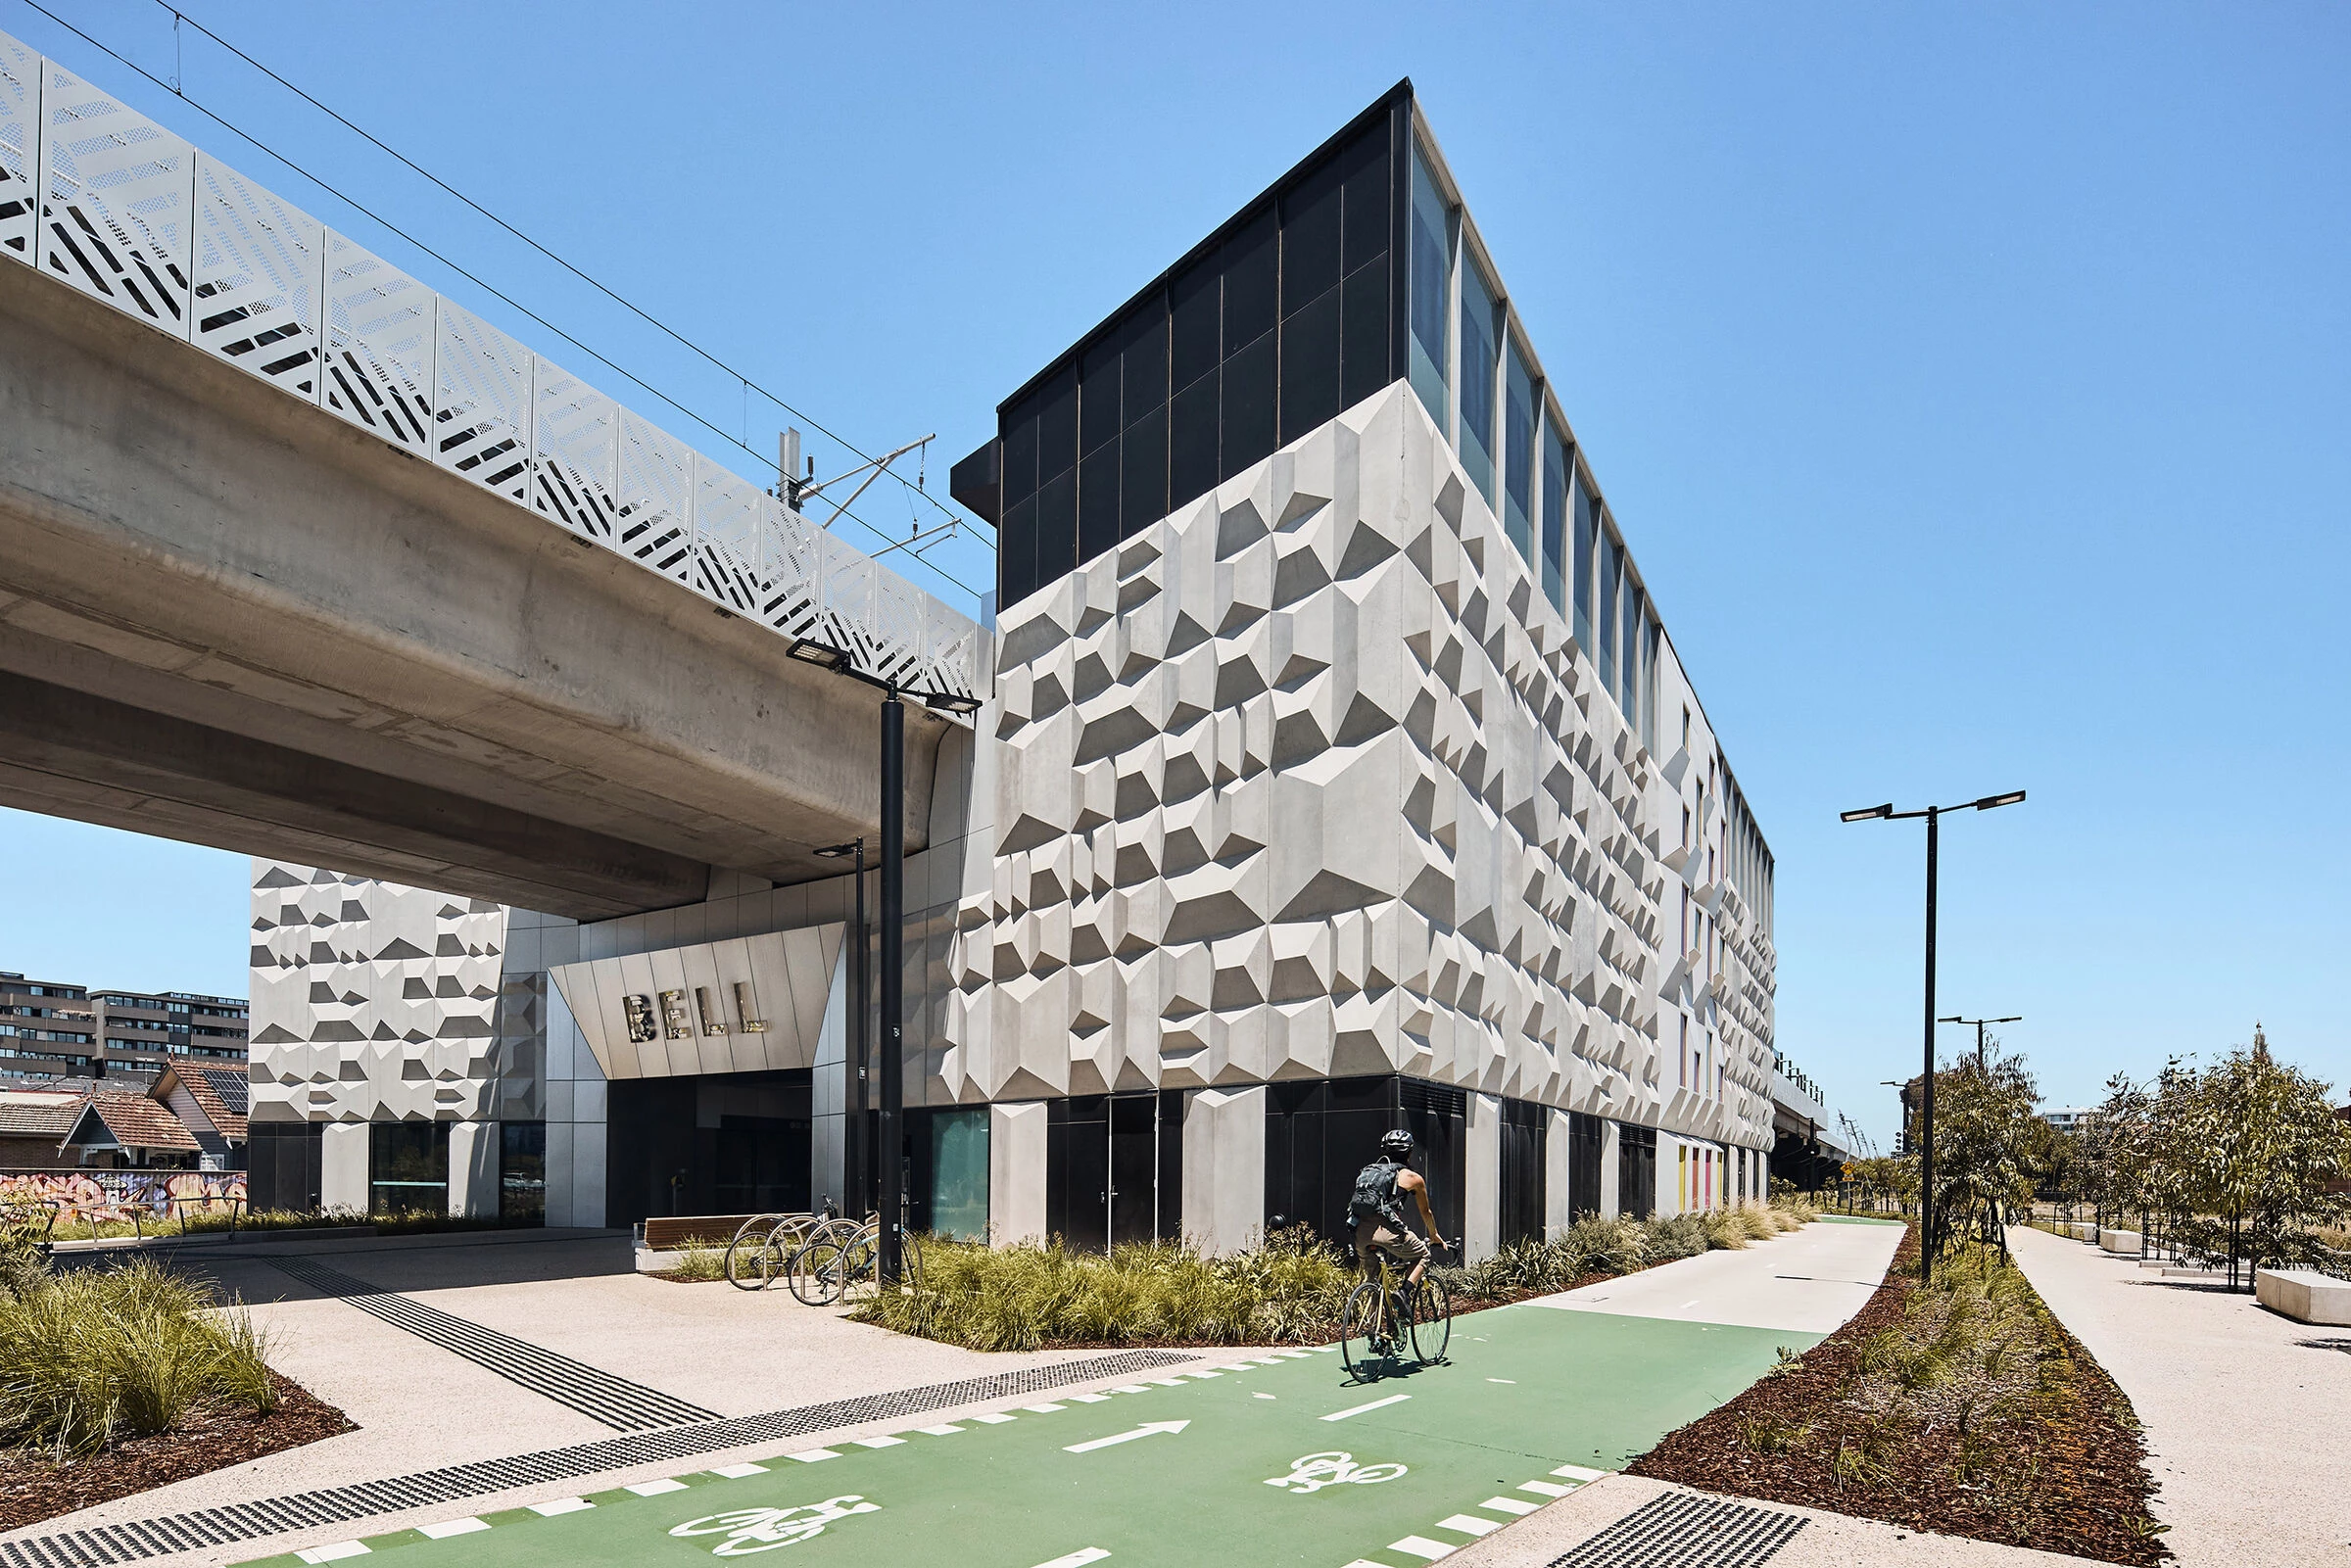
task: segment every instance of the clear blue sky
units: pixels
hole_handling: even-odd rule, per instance
[[[1891,1079],[1917,1070],[1921,836],[1917,825],[1839,827],[1839,808],[2031,789],[2026,807],[1953,821],[1944,838],[1943,1011],[2027,1015],[2007,1030],[2060,1104],[2093,1096],[2107,1073],[2245,1040],[2258,1017],[2280,1054],[2342,1083],[2351,1073],[2344,1009],[2345,591],[2351,552],[2351,10],[2331,5],[1624,6],[1070,9],[415,4],[390,8],[183,1],[204,22],[871,451],[936,429],[930,480],[990,432],[994,403],[1395,79],[1411,74],[1779,858],[1780,1042],[1881,1138],[1893,1129]],[[244,863],[224,855],[11,815],[0,818],[0,965],[95,982],[243,988]],[[191,35],[183,55],[187,91],[764,451],[782,419],[355,140]],[[562,358],[558,342],[14,0],[0,23]],[[147,0],[92,0],[64,12],[162,75],[174,64],[168,18]],[[981,549],[945,546],[940,563],[972,584],[990,572]],[[907,502],[874,491],[859,511],[902,532]]]

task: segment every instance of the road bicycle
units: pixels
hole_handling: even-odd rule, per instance
[[[792,1212],[755,1214],[745,1219],[730,1241],[723,1259],[728,1282],[744,1291],[763,1290],[786,1270],[790,1258],[817,1227],[832,1216],[827,1213]]]
[[[785,1268],[786,1281],[794,1298],[806,1306],[832,1306],[852,1296],[869,1296],[877,1276],[880,1250],[878,1214],[859,1221],[837,1217],[816,1225],[791,1254]]]
[[[1449,1345],[1453,1311],[1449,1289],[1429,1270],[1415,1286],[1401,1281],[1383,1257],[1376,1261],[1376,1273],[1358,1284],[1347,1296],[1342,1312],[1341,1355],[1352,1380],[1364,1381],[1405,1358],[1408,1346],[1413,1358],[1421,1366],[1442,1362]]]

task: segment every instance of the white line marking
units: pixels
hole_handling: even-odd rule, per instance
[[[973,1421],[984,1424],[1004,1424],[1012,1421],[1017,1418],[1009,1414],[997,1413],[988,1413],[970,1417]]]
[[[1218,1378],[1223,1375],[1221,1371],[1210,1369],[1200,1369],[1185,1374],[1192,1378],[1205,1380]]]
[[[1538,1505],[1518,1499],[1495,1497],[1487,1498],[1479,1506],[1517,1516],[1522,1516],[1537,1511]]]
[[[439,1540],[487,1530],[491,1528],[485,1521],[477,1517],[468,1516],[462,1518],[419,1526],[419,1532],[429,1539]]]
[[[1226,1372],[1246,1372],[1255,1369],[1255,1363],[1246,1362],[1223,1365],[1219,1370]]]
[[[1456,1547],[1417,1536],[1410,1536],[1391,1544],[1390,1549],[1401,1551],[1431,1561],[1435,1561],[1451,1553]]]
[[[1403,1393],[1324,1415],[1320,1419],[1327,1422],[1342,1420],[1359,1414],[1407,1401],[1412,1397]]]
[[[368,1554],[372,1550],[361,1542],[352,1541],[323,1545],[299,1551],[297,1555],[301,1560],[315,1565],[348,1557]]]
[[[958,1434],[966,1430],[963,1426],[949,1423],[919,1428],[924,1435],[941,1436]]]
[[[826,1449],[816,1449],[790,1453],[786,1457],[804,1463],[817,1462],[841,1456],[837,1450]],[[744,1474],[755,1473],[762,1467],[744,1466],[715,1471],[713,1473],[724,1475],[739,1473]]]
[[[1065,1397],[1072,1402],[1091,1403],[1096,1402],[1107,1402],[1110,1397],[1102,1394],[1085,1393],[1073,1396]]]
[[[1065,1447],[1065,1452],[1083,1453],[1123,1444],[1153,1435],[1181,1433],[1189,1424],[1188,1420],[1146,1423],[1133,1430]]]
[[[685,1484],[677,1480],[665,1478],[628,1485],[624,1490],[641,1497],[652,1497],[687,1490]]]
[[[552,1517],[591,1509],[596,1505],[581,1497],[571,1497],[551,1500],[527,1505],[530,1511],[544,1516]]]
[[[1601,1479],[1610,1472],[1572,1464],[1565,1464],[1555,1468],[1549,1473],[1553,1475],[1587,1483]]]
[[[1149,1392],[1146,1386],[1139,1385],[1123,1385],[1112,1388],[1111,1393],[1129,1395]]]
[[[1562,1485],[1542,1481],[1532,1481],[1518,1485],[1518,1490],[1529,1492],[1545,1497],[1555,1498],[1567,1496],[1577,1489],[1574,1485]]]
[[[1675,1310],[1686,1310],[1701,1304],[1698,1298],[1680,1305]]]
[[[1054,1402],[1045,1402],[1023,1407],[1028,1411],[1033,1413],[1050,1413],[1066,1409],[1066,1404]]]
[[[902,1446],[905,1440],[894,1436],[880,1436],[869,1438],[852,1440],[856,1446],[872,1449],[876,1449],[895,1446]]]
[[[1499,1522],[1476,1515],[1460,1513],[1438,1522],[1438,1527],[1452,1530],[1474,1537],[1481,1537],[1502,1527]]]
[[[1079,1568],[1105,1559],[1113,1554],[1107,1549],[1089,1546],[1037,1565],[1036,1568]]]
[[[1147,1380],[1152,1384],[1164,1387],[1183,1387],[1183,1380],[1179,1378],[1169,1377]]]
[[[1489,1377],[1485,1380],[1491,1383],[1502,1384],[1514,1386],[1516,1380],[1493,1377]]]
[[[754,1475],[768,1473],[768,1466],[745,1462],[733,1465],[712,1468],[710,1473],[730,1479],[740,1479]],[[826,1457],[837,1457],[837,1454],[824,1450],[811,1450],[822,1453]],[[801,1455],[794,1454],[795,1459]]]
[[[1271,1401],[1275,1400],[1277,1397],[1273,1395],[1262,1392],[1258,1392],[1253,1395],[1254,1399]]]

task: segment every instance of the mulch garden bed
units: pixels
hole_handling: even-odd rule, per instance
[[[266,1416],[235,1411],[198,1410],[177,1431],[122,1440],[92,1455],[58,1463],[45,1453],[0,1449],[0,1531],[12,1530],[137,1493],[258,1458],[356,1429],[356,1424],[291,1380],[272,1373],[279,1397],[277,1407]]]
[[[1703,1490],[1822,1509],[1909,1528],[2135,1566],[2170,1558],[2147,1505],[2153,1490],[2136,1420],[2125,1395],[2013,1271],[1978,1271],[1993,1289],[1945,1289],[1946,1273],[1921,1298],[1913,1229],[1869,1303],[1844,1328],[1704,1417],[1676,1431],[1627,1468],[1632,1473]]]

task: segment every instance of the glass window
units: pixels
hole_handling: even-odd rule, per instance
[[[1594,637],[1595,552],[1597,522],[1591,492],[1579,468],[1575,474],[1572,490],[1574,635],[1588,656],[1597,661],[1598,653]]]
[[[930,1197],[930,1222],[933,1233],[952,1240],[982,1242],[987,1239],[989,1185],[989,1111],[984,1107],[936,1112],[931,1119],[933,1188]]]
[[[1603,689],[1615,696],[1619,689],[1617,662],[1618,580],[1621,567],[1619,546],[1604,532],[1599,591],[1598,641],[1597,660]]]
[[[1498,370],[1497,309],[1493,291],[1473,264],[1462,273],[1459,449],[1461,458],[1473,483],[1492,506],[1495,502],[1496,379]]]
[[[449,1122],[371,1122],[369,1154],[370,1213],[427,1212],[446,1213],[448,1209]]]
[[[546,1198],[546,1127],[543,1121],[506,1121],[500,1123],[500,1216],[506,1223],[544,1224]]]
[[[1544,463],[1542,567],[1544,589],[1554,608],[1565,614],[1562,563],[1565,553],[1568,494],[1573,484],[1567,464],[1568,449],[1557,426],[1548,419],[1544,420]],[[1588,577],[1588,562],[1583,572]]]
[[[1410,238],[1410,380],[1439,430],[1450,430],[1448,375],[1453,245],[1450,214],[1416,147],[1413,166],[1413,200]]]
[[[1514,343],[1510,349],[1506,389],[1504,446],[1506,531],[1524,560],[1534,561],[1531,518],[1534,508],[1535,434],[1533,378]]]
[[[1620,632],[1620,684],[1617,694],[1620,711],[1638,735],[1640,718],[1638,699],[1643,686],[1642,669],[1645,618],[1645,595],[1628,571],[1621,598],[1622,622]]]

